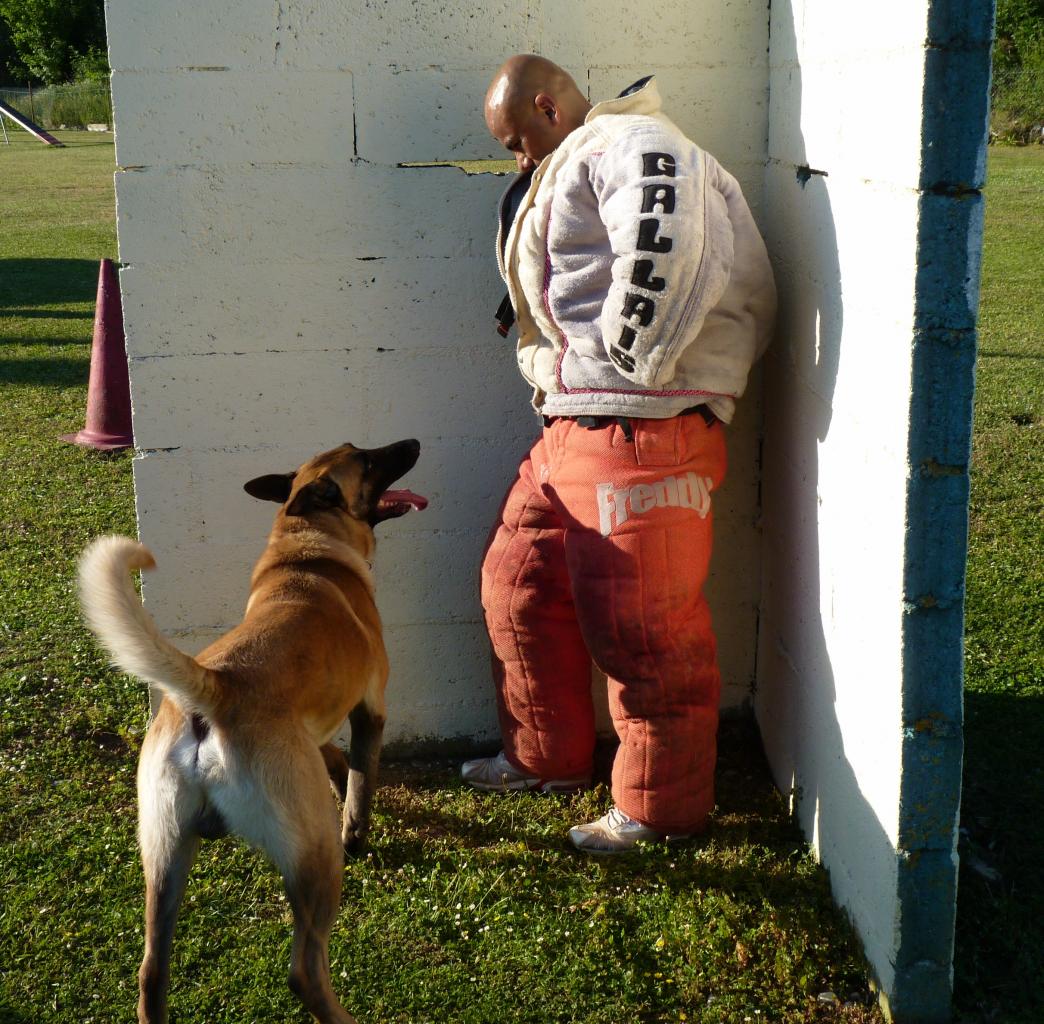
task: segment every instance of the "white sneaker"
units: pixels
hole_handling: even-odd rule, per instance
[[[687,835],[666,835],[633,819],[614,806],[604,816],[593,822],[576,826],[569,830],[569,838],[579,850],[596,854],[615,854],[631,851],[638,843],[663,840],[669,842],[687,839]]]
[[[462,779],[476,789],[500,792],[535,790],[545,793],[567,793],[586,788],[590,783],[590,777],[561,780],[547,780],[523,774],[508,761],[503,750],[494,757],[476,759],[464,762],[461,768]]]

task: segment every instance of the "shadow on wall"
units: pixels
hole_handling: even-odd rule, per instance
[[[792,0],[780,0],[772,6],[771,47],[771,115],[766,196],[768,238],[781,295],[777,336],[765,360],[765,436],[763,452],[764,563],[756,709],[765,745],[778,787],[791,796],[796,816],[829,869],[835,898],[851,911],[876,972],[886,968],[891,948],[875,947],[874,936],[882,936],[882,921],[868,919],[868,912],[892,914],[892,899],[881,891],[881,883],[895,876],[895,850],[848,759],[838,711],[838,692],[822,610],[833,598],[821,592],[820,449],[831,429],[834,391],[842,354],[844,301],[828,168],[810,168],[803,134],[801,69]]]

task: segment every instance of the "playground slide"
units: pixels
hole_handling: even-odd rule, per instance
[[[46,131],[38,126],[22,113],[0,101],[0,114],[9,118],[47,144],[60,147],[64,145]]]

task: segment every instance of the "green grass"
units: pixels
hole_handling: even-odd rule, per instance
[[[881,1021],[868,1002],[865,973],[848,930],[830,904],[826,875],[813,863],[768,780],[755,739],[742,723],[723,728],[718,809],[707,837],[686,847],[645,851],[632,861],[603,863],[571,853],[562,840],[568,824],[600,814],[609,799],[604,789],[571,799],[496,798],[463,791],[448,763],[387,766],[378,796],[372,853],[346,866],[343,908],[330,946],[335,987],[362,1022],[653,1021],[746,1022]],[[0,146],[6,227],[0,239],[0,522],[0,702],[0,892],[0,1022],[131,1021],[141,943],[141,875],[135,850],[133,771],[148,706],[142,686],[107,668],[78,620],[71,581],[76,553],[97,532],[134,530],[129,453],[103,456],[55,440],[82,425],[97,261],[114,253],[111,137],[66,132],[67,150],[55,150],[13,132],[11,148]],[[1033,458],[1039,430],[1039,246],[1029,208],[1044,181],[1044,164],[1032,154],[992,153],[969,591],[969,731],[965,807],[970,849],[1002,873],[1000,883],[963,869],[958,937],[958,996],[966,1020],[1031,1020],[1033,940],[1040,949],[1039,825],[1019,809],[1040,807],[1040,744],[1039,579],[1032,503],[1041,481]],[[289,948],[289,916],[275,872],[260,856],[231,839],[205,845],[193,876],[174,950],[172,1004],[175,1023],[306,1020],[283,983]],[[851,1003],[844,1008],[816,1000],[828,988]],[[1021,238],[1007,268],[996,263]]]
[[[1044,839],[1044,776],[1040,756],[1044,745],[1044,504],[1044,463],[1041,439],[1044,405],[1044,296],[1044,245],[1039,228],[1044,188],[1044,148],[994,148],[990,151],[983,264],[978,369],[972,468],[972,491],[966,614],[966,749],[962,811],[961,875],[958,907],[955,1004],[968,1020],[1039,1024],[1044,1013],[1044,884],[1040,870]]]

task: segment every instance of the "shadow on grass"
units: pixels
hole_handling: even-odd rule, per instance
[[[16,258],[0,260],[0,315],[38,318],[80,318],[86,315],[82,311],[68,310],[43,311],[40,307],[92,301],[96,295],[100,261],[79,259],[31,259]],[[38,338],[35,343],[43,342],[48,339]]]
[[[87,383],[89,372],[89,351],[81,356],[65,358],[0,358],[0,385],[15,385],[46,386],[58,388],[83,387]],[[24,344],[34,344],[31,340]]]
[[[619,947],[618,961],[633,969],[636,985],[664,968],[650,947],[636,940],[649,922],[649,906],[639,894],[659,894],[693,921],[721,922],[735,911],[734,923],[749,915],[759,920],[758,936],[771,935],[809,946],[800,956],[815,957],[820,943],[855,951],[859,945],[843,916],[832,913],[828,874],[810,864],[808,849],[770,777],[755,726],[750,719],[732,720],[721,723],[717,775],[717,807],[706,831],[688,842],[646,845],[626,857],[597,858],[573,850],[565,834],[569,825],[602,813],[609,802],[605,773],[596,771],[597,790],[572,796],[478,794],[459,781],[459,761],[393,762],[383,765],[372,847],[366,859],[367,877],[392,892],[400,885],[406,893],[418,878],[450,877],[461,871],[482,877],[495,899],[525,897],[552,916],[606,914],[613,928],[603,929],[603,939]],[[835,974],[849,1004],[844,1020],[881,1021],[859,967]],[[627,1015],[626,1020],[667,1020],[660,1010]],[[452,947],[456,925],[446,920],[444,940]],[[595,763],[608,764],[611,747],[606,747]],[[650,990],[647,1001],[654,1006],[660,997]],[[740,943],[736,956],[750,955]]]
[[[3,314],[21,319],[59,319],[82,320],[90,321],[93,317],[93,311],[42,310],[33,308],[14,308],[3,310]]]
[[[992,358],[1001,359],[1044,361],[1044,353],[1040,354],[1025,352],[991,351],[980,351],[977,358],[980,360]]]
[[[92,338],[93,302],[96,297],[99,261],[76,259],[0,259],[0,384],[62,388],[81,387],[87,382]],[[92,303],[87,309],[67,307]],[[48,325],[46,321],[63,321],[61,325]]]
[[[9,1008],[0,1007],[0,1024],[24,1024],[36,1018],[23,1015],[19,1012]]]
[[[968,691],[965,696],[966,744],[960,842],[960,883],[957,911],[955,962],[955,1004],[958,1021],[1015,1024],[1044,1021],[1044,881],[1041,876],[1040,858],[1044,843],[1044,824],[1040,813],[1044,803],[1044,773],[1039,756],[1044,744],[1044,696]]]
[[[385,870],[427,860],[438,845],[458,851],[498,848],[497,863],[507,863],[513,856],[505,841],[524,844],[527,853],[542,850],[572,854],[559,819],[570,797],[546,797],[548,814],[535,817],[530,809],[517,815],[527,823],[515,830],[513,807],[520,801],[546,800],[529,794],[474,795],[475,806],[438,798],[436,794],[473,793],[459,781],[458,764],[444,762],[422,766],[398,761],[383,766],[378,812],[403,824],[405,832],[394,826],[391,838],[373,851],[374,857]],[[677,884],[689,889],[694,883],[726,889],[746,887],[752,878],[752,867],[738,864],[735,872],[721,869],[721,851],[753,844],[767,848],[777,857],[805,856],[805,844],[772,783],[754,724],[745,718],[721,723],[717,777],[717,807],[707,831],[690,841],[649,850],[655,860],[680,857],[695,861]],[[651,865],[645,857],[593,861],[625,874],[646,872]],[[595,783],[608,786],[608,770],[614,746],[606,744],[596,758]],[[773,888],[772,870],[757,874],[759,884],[766,892]],[[699,865],[700,850],[715,848],[714,864]],[[578,860],[591,864],[589,857],[576,853]],[[673,889],[669,874],[661,883]]]

